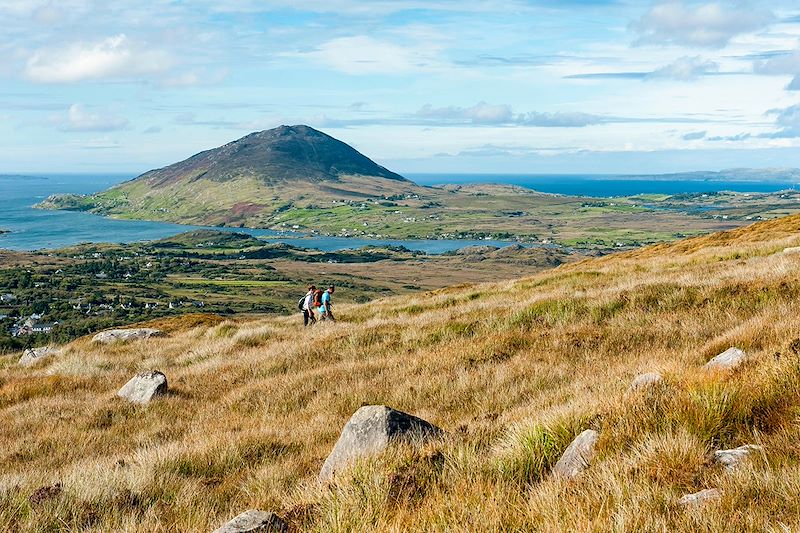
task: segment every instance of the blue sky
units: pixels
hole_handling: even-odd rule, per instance
[[[795,2],[614,1],[430,0],[224,0],[0,0],[0,172],[139,172],[163,166],[255,131],[283,124],[307,123],[351,144],[369,156],[399,172],[638,173],[743,167],[800,167],[800,5]]]

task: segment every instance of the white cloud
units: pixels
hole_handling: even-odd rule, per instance
[[[705,3],[691,3],[678,0],[673,0],[656,4],[637,22],[633,24],[633,28],[640,33],[639,43],[668,44],[707,47],[723,47],[735,36],[761,29],[775,18],[769,11],[748,7],[742,4],[717,2]]]
[[[291,57],[306,57],[343,73],[356,75],[371,74],[404,74],[431,68],[441,63],[437,58],[438,46],[430,45],[403,46],[365,36],[354,36],[337,38],[327,42],[312,51],[283,55]]]
[[[33,81],[45,83],[69,83],[90,80],[139,78],[162,73],[172,66],[172,60],[168,53],[160,50],[153,50],[133,43],[123,33],[95,42],[79,42],[57,49],[38,50],[28,60],[25,72],[26,76]]]
[[[417,112],[418,117],[429,119],[435,119],[447,121],[467,122],[477,124],[502,124],[514,121],[514,115],[511,107],[507,105],[494,105],[481,102],[471,107],[465,108],[452,106],[441,108],[434,108],[430,105],[426,105]]]
[[[531,112],[515,114],[510,105],[494,105],[481,102],[474,106],[465,108],[452,106],[440,108],[434,108],[430,105],[426,105],[416,113],[416,117],[424,119],[437,121],[447,124],[502,125],[510,125],[544,127],[568,127],[573,128],[606,123],[609,119],[601,116],[582,112]]]
[[[659,78],[668,78],[683,81],[689,81],[707,74],[718,72],[720,67],[718,63],[708,60],[704,60],[701,56],[687,57],[682,57],[671,63],[655,70],[647,75],[646,79]]]
[[[774,109],[767,112],[768,116],[775,116],[775,123],[780,129],[775,132],[761,135],[761,137],[776,139],[787,139],[800,137],[800,104],[784,108]]]
[[[754,62],[753,67],[753,71],[758,74],[773,75],[790,75],[794,77],[785,89],[792,91],[796,91],[800,90],[800,49],[782,54],[771,58]]]
[[[32,21],[42,25],[63,24],[65,20],[91,12],[90,0],[0,0],[0,14],[21,19],[28,18]]]
[[[707,131],[698,131],[696,132],[690,132],[682,135],[682,139],[687,141],[700,140],[704,139],[707,135]]]
[[[58,118],[59,128],[63,131],[114,131],[124,129],[128,126],[128,120],[123,117],[118,116],[108,113],[90,111],[84,106],[80,104],[72,104],[65,116]]]
[[[522,125],[544,127],[567,127],[572,128],[579,127],[583,127],[605,123],[608,119],[597,115],[581,112],[555,112],[553,113],[529,112],[518,117],[518,123]]]
[[[800,73],[800,50],[793,50],[795,51],[780,54],[765,60],[756,61],[754,64],[754,71],[757,73],[773,75]]]

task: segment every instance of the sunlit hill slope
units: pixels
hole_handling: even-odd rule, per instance
[[[303,330],[297,317],[229,320],[203,315],[159,324],[168,336],[110,346],[80,340],[29,368],[17,366],[18,355],[0,358],[0,531],[211,531],[246,509],[274,510],[295,531],[787,531],[800,529],[800,257],[800,215],[736,230],[577,263],[511,282],[460,287],[339,309],[340,322]],[[361,405],[382,404],[419,416],[445,430],[446,436],[426,443],[401,443],[363,461],[325,485],[316,478],[346,421]],[[124,402],[114,395],[137,370],[163,370],[172,392],[140,408]],[[588,428],[599,432],[595,458],[573,479],[552,476],[551,469],[575,436]],[[703,368],[708,360],[734,345],[748,353],[748,360],[736,369],[720,372]],[[748,444],[763,447],[730,472],[714,460],[713,452]],[[677,502],[683,495],[711,488],[720,490],[721,498],[688,509]],[[662,383],[629,392],[630,381],[644,372],[660,372]]]

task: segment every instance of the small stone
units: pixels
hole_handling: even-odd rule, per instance
[[[588,468],[596,455],[595,446],[599,437],[599,432],[590,429],[584,431],[575,438],[565,451],[554,467],[553,470],[553,475],[564,478],[570,479],[575,477]]]
[[[333,478],[336,472],[345,468],[360,458],[382,452],[395,440],[404,439],[427,439],[440,436],[443,431],[424,420],[403,412],[380,405],[360,407],[346,424],[336,444],[324,464],[319,477],[320,481],[327,481]]]
[[[162,335],[161,330],[150,328],[135,328],[131,329],[117,329],[105,331],[96,334],[93,338],[93,342],[108,344],[119,342],[124,342],[134,340],[145,339]]]
[[[632,382],[628,390],[630,392],[644,389],[663,383],[663,378],[660,373],[654,372],[650,373],[639,374]]]
[[[267,512],[256,510],[248,510],[231,520],[212,533],[246,533],[251,532],[274,533],[283,533],[288,532],[288,526],[284,520],[272,512]]]
[[[19,361],[19,364],[26,367],[31,366],[47,357],[57,355],[62,352],[60,349],[50,346],[44,346],[46,347],[30,348],[25,350]]]
[[[720,354],[710,360],[704,367],[709,370],[728,370],[736,368],[744,362],[747,358],[747,354],[743,350],[733,347]]]
[[[678,505],[688,508],[697,508],[709,502],[721,500],[722,492],[715,488],[698,491],[700,492],[685,495],[678,500]]]
[[[166,376],[162,373],[158,371],[148,371],[137,374],[118,391],[117,396],[126,400],[132,403],[141,404],[149,403],[155,396],[166,394],[168,388]]]
[[[715,461],[723,465],[727,471],[733,471],[745,460],[746,460],[751,453],[763,451],[763,447],[759,445],[754,445],[750,444],[727,450],[719,450],[714,453],[714,457]]]

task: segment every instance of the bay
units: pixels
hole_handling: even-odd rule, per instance
[[[10,231],[0,235],[0,248],[16,250],[32,250],[58,248],[86,242],[103,242],[126,243],[164,238],[195,229],[212,229],[241,232],[279,242],[326,251],[334,251],[371,245],[380,246],[403,246],[409,249],[434,254],[442,253],[471,245],[508,246],[508,241],[486,240],[420,240],[364,239],[333,237],[308,237],[262,229],[208,227],[157,222],[112,219],[79,212],[38,210],[31,207],[53,193],[90,194],[135,177],[130,175],[53,174],[49,175],[0,175],[0,229]],[[407,176],[422,185],[449,183],[500,183],[516,185],[549,193],[598,197],[626,196],[645,193],[660,193],[667,194],[713,192],[725,190],[741,192],[774,192],[793,187],[790,183],[774,181],[727,181],[647,179],[639,177],[578,175],[434,174],[411,174]]]
[[[282,243],[325,251],[334,251],[370,246],[404,246],[409,249],[434,254],[438,254],[472,245],[508,246],[511,242],[491,240],[387,240],[332,237],[308,237],[262,229],[214,227],[131,220],[118,220],[80,212],[39,210],[32,207],[54,193],[86,194],[100,191],[133,177],[124,175],[46,175],[42,176],[0,175],[0,229],[10,231],[0,235],[0,248],[22,251],[59,248],[89,242],[128,243],[159,239],[197,229],[210,229],[244,233]]]

